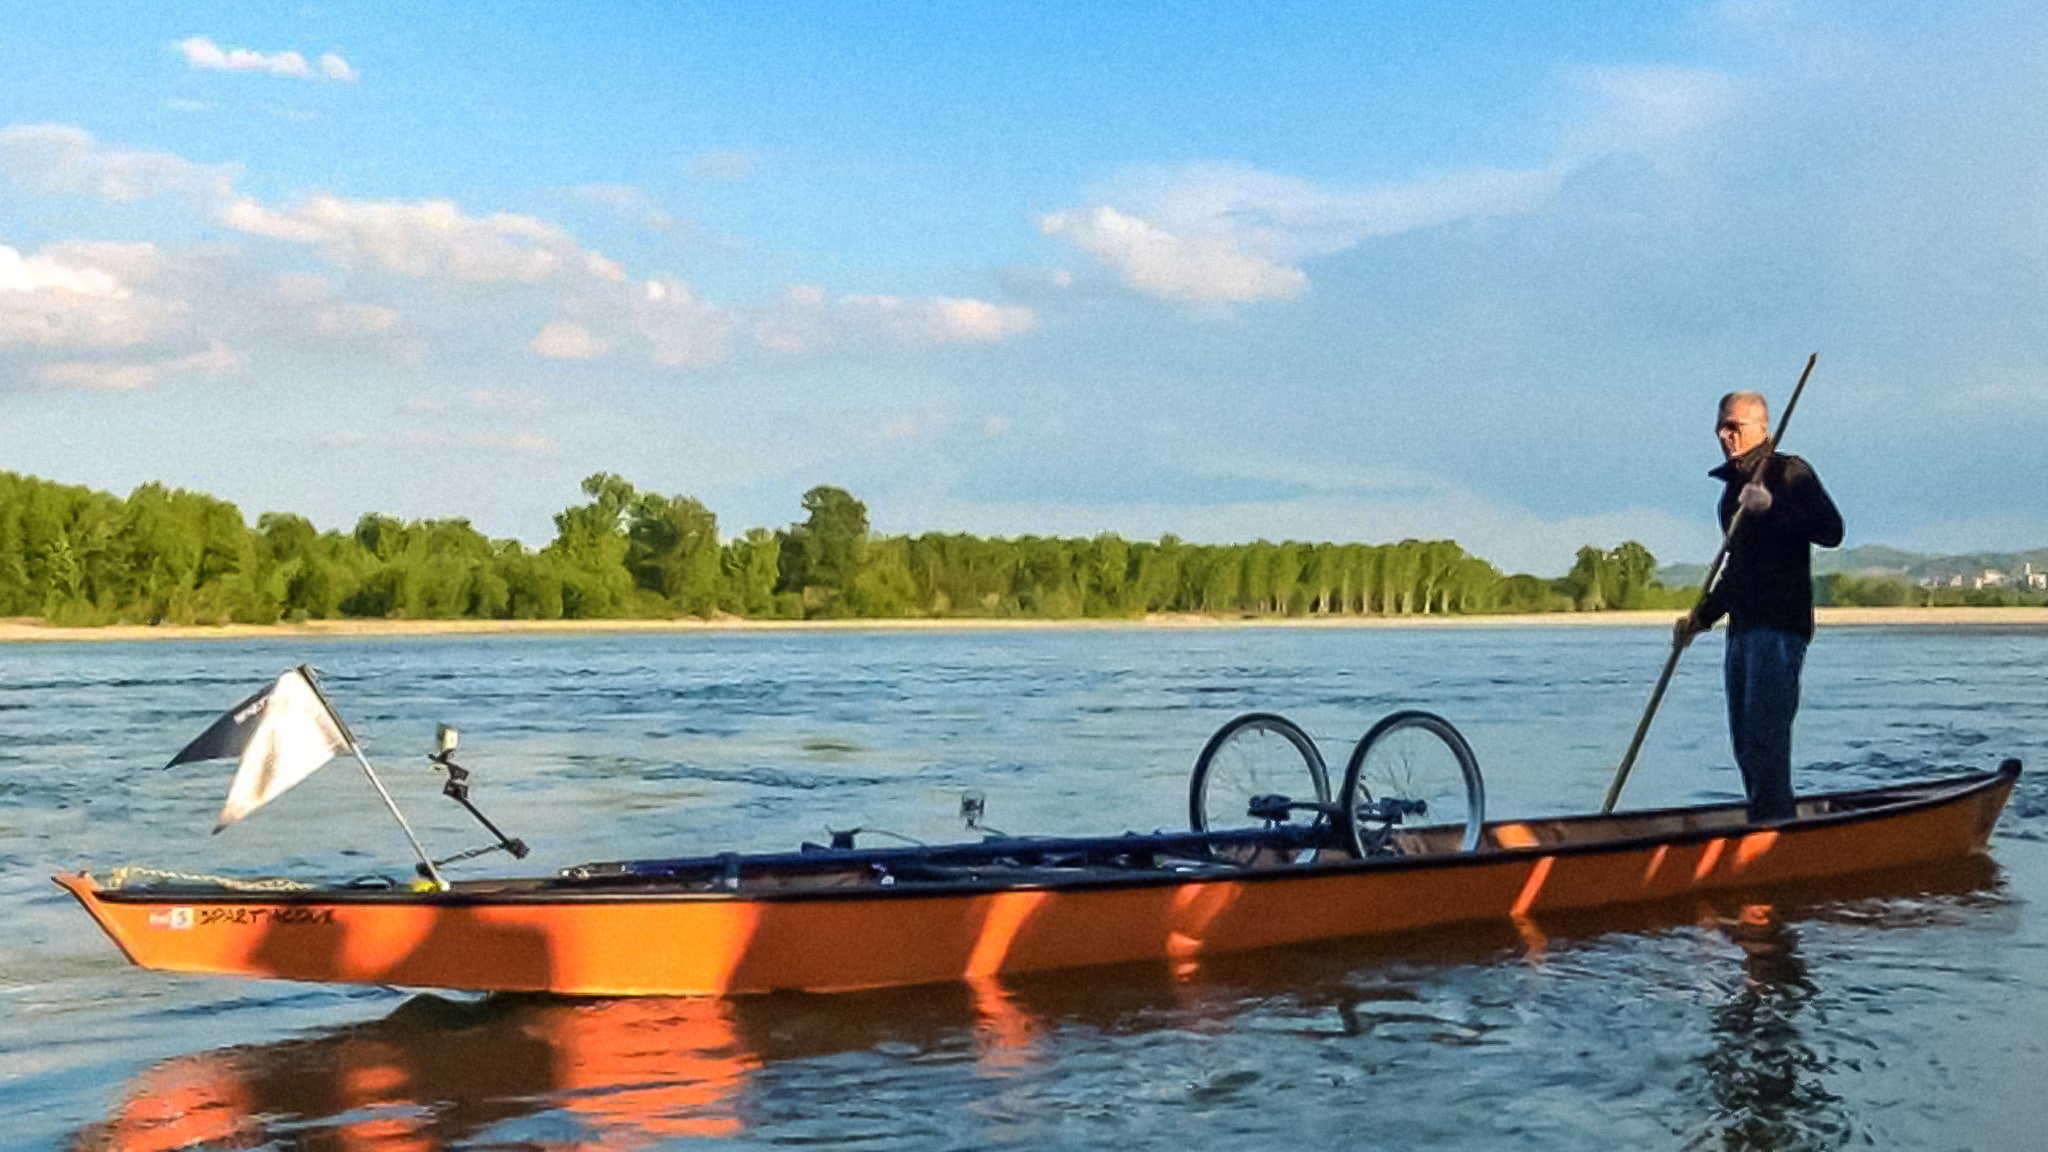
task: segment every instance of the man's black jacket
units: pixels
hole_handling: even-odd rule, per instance
[[[1771,507],[1760,515],[1745,513],[1731,545],[1718,586],[1694,608],[1694,620],[1705,629],[1727,614],[1731,632],[1765,627],[1795,633],[1810,640],[1813,632],[1811,545],[1838,547],[1843,537],[1843,519],[1811,467],[1800,457],[1772,453],[1765,464],[1762,481],[1772,497]],[[1765,449],[1761,446],[1710,471],[1710,475],[1725,482],[1719,505],[1719,518],[1725,532],[1737,508],[1740,489],[1747,483]]]

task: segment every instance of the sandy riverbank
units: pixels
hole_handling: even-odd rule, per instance
[[[220,639],[305,639],[431,636],[645,633],[880,631],[1021,631],[1250,628],[1330,628],[1641,627],[1667,624],[1677,614],[1661,611],[1500,615],[1268,619],[1170,615],[1124,620],[915,619],[843,621],[763,621],[727,619],[552,621],[444,620],[425,621],[352,619],[273,625],[176,626],[118,625],[89,628],[54,627],[26,619],[0,620],[0,643]],[[2027,608],[1825,608],[1817,611],[1820,627],[2048,628],[2048,607]]]

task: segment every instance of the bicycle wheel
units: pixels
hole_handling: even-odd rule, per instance
[[[1190,818],[1193,831],[1201,832],[1273,825],[1290,816],[1285,810],[1266,807],[1265,811],[1280,811],[1279,819],[1252,814],[1253,799],[1283,797],[1292,802],[1328,805],[1330,798],[1327,768],[1313,740],[1298,726],[1278,714],[1250,713],[1236,717],[1219,728],[1199,754],[1190,780]],[[1315,820],[1315,813],[1304,813],[1309,822]],[[1298,858],[1313,857],[1312,849]]]
[[[1397,840],[1417,831],[1446,830],[1459,838],[1461,850],[1469,852],[1479,847],[1484,825],[1484,789],[1476,759],[1465,739],[1449,722],[1431,713],[1411,710],[1392,713],[1375,724],[1356,745],[1347,766],[1341,797],[1342,822],[1357,857],[1394,854],[1402,850]]]

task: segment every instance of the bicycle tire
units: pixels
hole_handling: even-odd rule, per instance
[[[1381,718],[1357,743],[1347,764],[1340,803],[1341,819],[1353,854],[1360,858],[1393,852],[1393,829],[1457,827],[1462,823],[1460,851],[1471,852],[1479,848],[1484,832],[1485,798],[1483,779],[1470,745],[1452,724],[1435,713],[1406,709]],[[1419,802],[1423,807],[1389,814],[1385,799],[1403,806]]]
[[[1257,712],[1238,716],[1220,727],[1205,745],[1197,759],[1190,780],[1190,824],[1196,833],[1253,826],[1249,803],[1253,796],[1278,794],[1298,800],[1303,777],[1318,806],[1330,804],[1328,769],[1313,739],[1297,725],[1278,714]]]

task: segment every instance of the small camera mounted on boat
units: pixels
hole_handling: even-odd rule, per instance
[[[459,730],[446,724],[437,724],[435,741],[436,751],[428,756],[429,760],[447,772],[448,778],[443,787],[443,794],[459,803],[496,839],[496,843],[457,854],[434,863],[436,867],[471,858],[502,848],[516,859],[524,859],[530,850],[522,839],[507,836],[491,821],[481,813],[469,798],[469,780],[471,773],[454,762],[453,755],[459,745]]]

